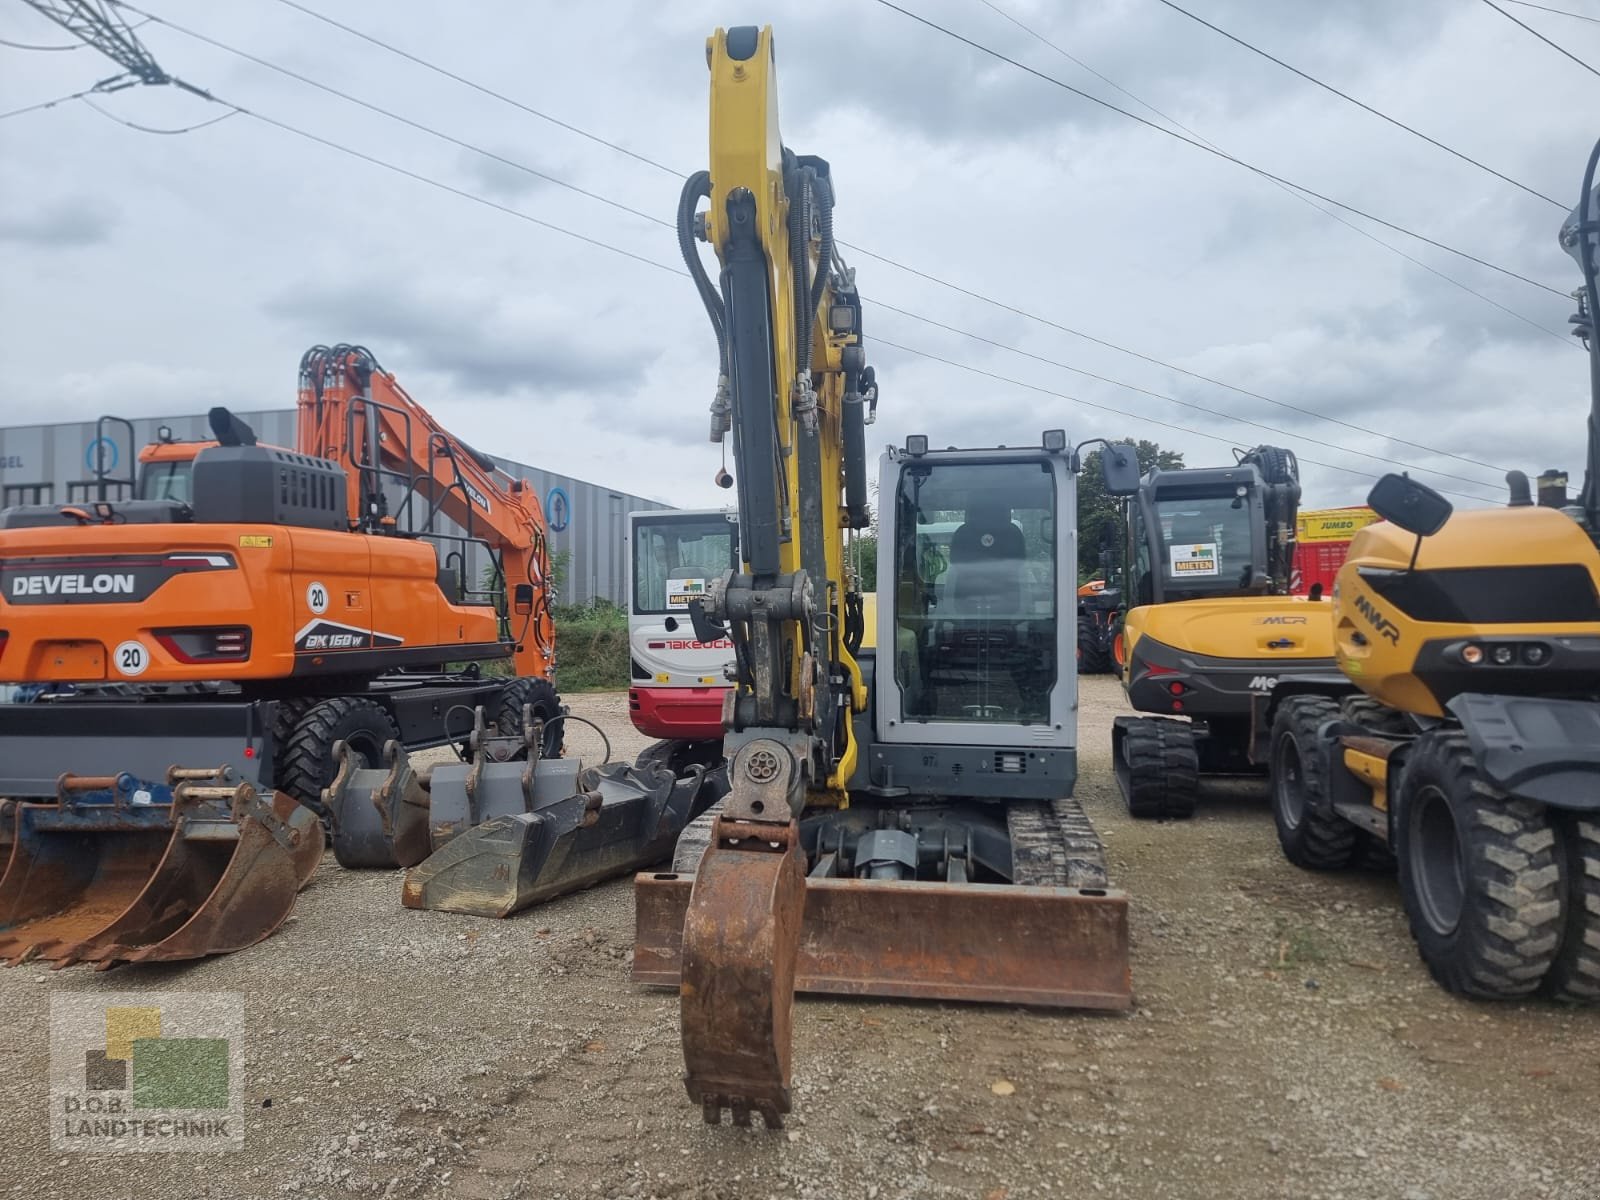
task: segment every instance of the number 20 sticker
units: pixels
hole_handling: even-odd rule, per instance
[[[308,606],[314,614],[319,615],[325,613],[329,605],[328,592],[324,584],[320,582],[313,581],[308,585],[306,596]]]
[[[138,676],[146,670],[149,664],[149,652],[139,641],[131,640],[120,643],[113,651],[113,663],[117,671],[124,676]]]

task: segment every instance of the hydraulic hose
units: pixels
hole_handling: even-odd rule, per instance
[[[817,273],[812,282],[807,310],[808,320],[813,320],[828,278],[830,266],[834,256],[833,212],[834,200],[831,178],[824,173],[812,176],[819,192],[816,201],[819,206],[820,246]]]
[[[1580,502],[1592,533],[1600,528],[1600,328],[1600,286],[1597,282],[1593,240],[1597,230],[1595,221],[1591,215],[1591,194],[1600,157],[1600,141],[1596,141],[1587,161],[1577,213],[1578,251],[1589,321],[1588,345],[1590,358],[1591,408],[1588,422],[1585,479]]]
[[[709,277],[695,243],[695,217],[699,200],[711,196],[711,179],[708,171],[699,171],[688,177],[681,191],[677,215],[677,238],[680,251],[701,298],[718,342],[720,374],[726,376],[729,370],[725,311],[722,298]]]
[[[793,182],[789,200],[789,243],[795,316],[796,356],[795,370],[798,375],[810,371],[811,333],[814,308],[808,309],[807,301],[811,293],[808,253],[814,174],[813,168],[801,166],[790,174]],[[819,265],[819,277],[825,269],[825,265]]]

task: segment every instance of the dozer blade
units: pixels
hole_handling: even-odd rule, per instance
[[[720,1123],[722,1109],[730,1109],[734,1125],[749,1126],[752,1110],[761,1114],[768,1129],[782,1128],[782,1115],[791,1110],[790,1079],[795,967],[805,889],[805,875],[797,821],[785,825],[744,823],[719,816],[675,926],[675,980],[679,985],[686,1088],[691,1100],[701,1104],[706,1123]]]
[[[61,966],[90,961],[104,967],[126,962],[188,959],[240,949],[271,934],[288,915],[299,887],[315,868],[322,846],[322,831],[314,816],[280,793],[260,794],[253,785],[200,782],[221,777],[218,771],[173,769],[166,785],[143,783],[125,775],[111,779],[63,778],[55,805],[19,805],[11,858],[0,886],[0,956],[12,962],[39,957]]]
[[[1122,1011],[1132,1007],[1127,899],[1116,890],[827,878],[807,878],[794,981],[795,990],[810,993],[1000,1003]],[[686,975],[682,945],[693,892],[701,886],[698,875],[644,873],[636,877],[636,936],[632,978],[648,985],[677,986]]]
[[[680,831],[715,798],[704,771],[698,768],[679,778],[659,766],[611,764],[578,772],[571,760],[542,759],[526,761],[438,764],[430,776],[435,852],[408,872],[401,898],[406,906],[501,918],[552,897],[587,887],[669,856]]]

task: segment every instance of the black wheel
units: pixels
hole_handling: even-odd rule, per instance
[[[1298,480],[1297,463],[1292,453],[1278,447],[1262,446],[1257,449],[1255,456],[1264,480],[1268,484],[1284,484]]]
[[[1357,850],[1358,830],[1345,820],[1320,807],[1327,796],[1328,778],[1327,751],[1319,737],[1319,727],[1340,715],[1337,703],[1320,696],[1294,696],[1285,701],[1276,712],[1270,736],[1270,765],[1272,808],[1280,845],[1286,858],[1299,867],[1316,870],[1337,870],[1349,866]]]
[[[1388,844],[1379,838],[1370,834],[1364,834],[1360,839],[1353,861],[1356,870],[1374,874],[1391,875],[1395,872],[1396,862],[1392,849]]]
[[[283,754],[277,765],[277,787],[328,821],[330,816],[321,800],[322,790],[331,783],[337,767],[332,754],[335,741],[343,740],[357,759],[357,767],[376,767],[382,765],[384,744],[399,737],[399,731],[385,707],[366,697],[336,697],[314,703],[305,709],[283,745]]]
[[[564,722],[561,718],[561,704],[554,685],[546,679],[528,677],[510,680],[502,690],[498,701],[490,716],[502,735],[521,733],[524,707],[531,704],[534,718],[544,723],[540,757],[556,758],[561,756],[564,738]]]
[[[1111,657],[1109,648],[1103,641],[1100,630],[1091,618],[1079,618],[1077,637],[1077,662],[1079,675],[1094,675],[1108,673],[1111,669]]]
[[[273,743],[276,753],[281,754],[300,719],[309,708],[319,702],[319,697],[298,696],[277,700],[273,726]]]
[[[1187,819],[1193,815],[1196,806],[1198,785],[1198,765],[1192,730],[1188,723],[1152,718],[1118,718],[1121,741],[1117,776],[1130,817],[1143,820]]]
[[[1398,710],[1389,707],[1366,695],[1355,695],[1342,698],[1339,706],[1341,715],[1344,720],[1374,734],[1396,736],[1413,734],[1415,730],[1406,715]]]
[[[1566,920],[1560,952],[1545,981],[1545,991],[1559,999],[1587,1003],[1600,1003],[1600,820],[1587,819],[1577,814],[1563,814],[1556,825],[1565,869]]]
[[[1491,998],[1521,997],[1535,991],[1556,962],[1563,934],[1563,904],[1556,832],[1543,805],[1502,793],[1480,774],[1464,733],[1436,730],[1419,738],[1405,768],[1395,801],[1394,825],[1400,885],[1409,923],[1421,955],[1435,979],[1452,992]]]

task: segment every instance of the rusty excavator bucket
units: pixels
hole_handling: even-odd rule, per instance
[[[680,832],[716,798],[718,774],[697,766],[681,776],[644,756],[637,765],[611,763],[585,769],[577,759],[539,757],[544,731],[528,708],[520,734],[489,736],[481,708],[475,715],[471,761],[436,764],[417,770],[399,744],[388,744],[383,769],[352,768],[347,754],[323,798],[335,825],[334,846],[341,864],[408,866],[401,901],[408,907],[503,918],[552,897],[587,887],[670,856]]]
[[[16,803],[9,806],[10,854],[0,882],[0,959],[10,965],[37,958],[62,966],[88,961],[103,969],[122,963],[189,959],[235,951],[267,937],[283,923],[321,858],[325,838],[317,816],[285,795],[233,780],[231,768],[171,768],[159,784],[129,776],[62,776],[54,803]]]

